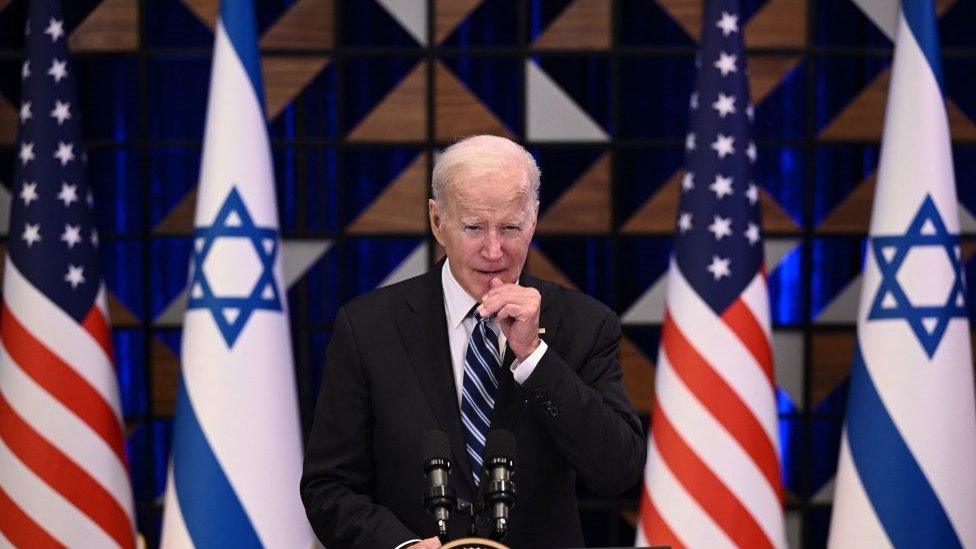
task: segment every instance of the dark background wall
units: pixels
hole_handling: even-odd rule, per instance
[[[527,143],[544,170],[539,232],[529,260],[532,271],[595,295],[619,313],[626,329],[620,355],[630,396],[645,418],[649,410],[667,261],[680,179],[688,97],[691,90],[701,10],[700,0],[261,0],[257,1],[269,124],[274,151],[303,427],[308,428],[336,307],[363,291],[425,270],[438,256],[424,214],[433,151],[460,136],[486,132],[507,135]],[[853,324],[891,60],[891,43],[851,0],[741,0],[751,76],[775,335],[779,405],[790,540],[812,547],[824,544],[853,338]],[[180,331],[217,0],[66,0],[65,6],[78,81],[107,280],[140,531],[157,542],[180,344]],[[939,0],[944,65],[967,262],[972,257],[976,223],[976,90],[969,76],[976,67],[976,1]],[[0,0],[0,224],[5,232],[13,167],[26,1]],[[582,509],[591,545],[631,543],[636,492],[616,501],[583,499]]]

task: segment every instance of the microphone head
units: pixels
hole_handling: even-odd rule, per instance
[[[442,430],[430,430],[423,436],[421,445],[423,458],[424,463],[437,459],[444,460],[449,460],[451,453],[448,436]]]
[[[486,439],[485,448],[485,453],[486,461],[495,458],[503,458],[509,461],[514,461],[516,457],[516,441],[514,436],[510,431],[503,429],[491,430]]]

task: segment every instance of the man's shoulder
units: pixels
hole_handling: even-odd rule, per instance
[[[396,306],[412,296],[422,296],[422,294],[429,293],[429,282],[425,279],[430,273],[424,273],[419,275],[388,285],[368,291],[353,298],[343,306],[347,313],[353,316],[358,316],[366,314],[382,314],[390,312]]]
[[[546,300],[550,300],[562,309],[565,314],[579,315],[590,319],[599,318],[614,314],[612,310],[601,301],[579,290],[566,287],[556,282],[536,277],[530,277],[530,285],[539,289],[542,296],[544,308]]]

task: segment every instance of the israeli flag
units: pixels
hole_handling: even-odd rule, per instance
[[[182,380],[178,392],[162,532],[162,547],[312,547],[313,539],[298,492],[302,461],[299,423],[271,157],[265,122],[253,0],[223,0],[217,22],[204,148],[196,209],[188,307],[184,318],[182,346]]]
[[[888,99],[879,172],[866,255],[854,357],[829,540],[830,547],[976,547],[976,410],[969,330],[950,139],[944,102],[936,19],[932,0],[903,0],[895,39],[896,47]]]

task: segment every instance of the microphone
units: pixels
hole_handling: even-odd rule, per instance
[[[516,440],[510,431],[501,429],[491,431],[486,439],[484,469],[487,476],[487,482],[485,488],[485,507],[488,512],[492,530],[492,538],[500,541],[507,534],[509,515],[509,511],[517,502],[516,486],[511,479],[514,472],[514,463],[516,452]]]
[[[456,506],[456,499],[455,490],[448,485],[448,477],[451,467],[449,440],[446,434],[439,430],[433,430],[426,433],[422,440],[423,470],[428,482],[424,500],[425,506],[429,512],[433,515],[436,522],[437,534],[443,544],[448,540],[448,527],[451,510]]]

